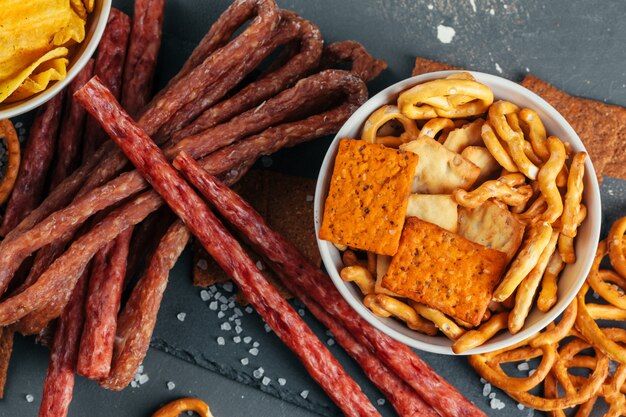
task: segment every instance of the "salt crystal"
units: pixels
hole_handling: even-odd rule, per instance
[[[305,314],[305,310],[303,309],[299,309],[298,312],[299,315],[303,317]]]
[[[536,371],[536,369],[533,369],[529,371],[528,376],[532,376]]]
[[[249,344],[251,342],[252,338],[253,337],[247,336],[246,335],[243,339],[244,343]]]
[[[167,386],[168,390],[172,391],[175,387],[175,383],[171,381],[169,381],[168,383],[167,381]]]
[[[303,399],[307,399],[308,395],[309,395],[309,391],[307,390],[305,390],[301,392],[300,395]]]
[[[517,365],[517,369],[520,371],[528,371],[529,369],[529,364],[527,362],[523,362]]]
[[[187,415],[192,416],[193,416],[194,412],[190,410],[189,409],[186,413]]]
[[[184,322],[184,321],[186,317],[186,313],[182,312],[181,312],[177,314],[177,319],[182,322]]]
[[[30,403],[32,403],[34,400],[34,396],[30,394],[28,394],[25,396],[25,400]]]
[[[333,346],[335,344],[335,340],[331,338],[330,337],[327,341],[327,345],[329,346]]]
[[[256,341],[253,343],[253,347],[259,347],[260,345],[260,343]]]
[[[310,202],[314,200],[314,196],[312,195],[307,195],[306,197],[306,201],[309,202]]]
[[[135,381],[131,381],[130,385],[131,385],[132,388],[134,388],[138,387],[138,385]]]
[[[233,290],[233,283],[230,281],[226,282],[222,285],[222,287],[223,289],[228,292],[232,292]]]
[[[240,319],[235,319],[234,321],[236,325],[241,326],[241,322],[242,323]]]
[[[447,44],[451,43],[456,33],[454,29],[454,28],[440,24],[440,25],[437,26],[437,36],[438,40],[442,43]]]
[[[233,309],[235,307],[235,303],[234,301],[230,301],[228,304],[228,308]]]
[[[240,308],[236,308],[235,307],[234,312],[237,316],[242,317],[243,315],[243,313],[241,309]]]
[[[249,359],[247,358],[242,358],[240,361],[242,364],[243,365],[245,366],[249,364]]]
[[[481,383],[484,384],[487,382],[484,378],[481,377],[480,380]]]
[[[258,348],[251,348],[249,351],[250,354],[254,356],[257,356],[259,352]]]
[[[241,334],[243,330],[241,326],[235,326],[235,330],[237,334]]]
[[[144,372],[144,367],[143,365],[139,365],[137,371],[140,374]]]
[[[284,378],[278,378],[278,381],[279,385],[284,386],[286,383],[286,379]]]
[[[231,323],[225,322],[221,324],[220,328],[224,331],[230,331],[232,328],[230,324]]]
[[[142,374],[139,379],[139,384],[143,385],[149,381],[149,376],[146,374]]]
[[[523,404],[519,403],[518,402],[517,407],[520,410],[524,410],[525,406]]]
[[[208,267],[208,264],[206,260],[204,259],[202,259],[198,261],[196,265],[201,269],[201,270],[206,271]]]
[[[217,342],[219,346],[220,344],[221,346],[225,345],[225,339],[221,336],[217,338]]]
[[[217,301],[212,301],[209,305],[209,309],[215,311],[218,309],[218,305]]]
[[[488,399],[493,399],[497,396],[496,395],[495,393],[490,393],[488,397],[490,398]]]
[[[208,301],[211,297],[211,296],[208,291],[204,290],[203,289],[200,293],[200,297],[202,301]]]
[[[219,291],[216,291],[214,295],[216,299],[219,299],[222,295],[223,294]]]
[[[249,313],[250,314],[254,312],[253,308],[249,306],[245,307],[245,312]]]
[[[220,310],[222,311],[226,311],[228,308],[229,307],[225,304],[221,304],[220,306]]]
[[[272,380],[268,377],[263,377],[262,382],[262,383],[264,386],[268,386],[271,381]]]
[[[223,311],[219,311],[217,315],[218,318],[221,319],[225,317],[225,313]]]
[[[256,369],[253,371],[253,375],[256,379],[260,379],[264,374],[264,370],[261,366],[260,368]]]
[[[377,404],[381,406],[385,404],[385,402],[386,402],[384,398],[381,398],[377,399]]]
[[[496,72],[497,70],[500,73],[504,72],[502,70],[502,69],[498,63],[495,63]]]
[[[271,327],[267,324],[265,324],[264,327],[266,333],[268,333],[272,332],[272,331]]]
[[[219,302],[223,304],[227,304],[228,303],[228,299],[224,296],[220,296],[222,297],[219,297]]]
[[[240,336],[237,336],[233,337],[233,342],[235,343],[239,343],[241,342],[241,338]]]
[[[484,385],[482,393],[483,396],[488,396],[491,392],[491,384],[488,383]]]
[[[261,261],[257,261],[256,264],[257,270],[258,268],[261,272],[264,268],[264,266],[262,262]]]

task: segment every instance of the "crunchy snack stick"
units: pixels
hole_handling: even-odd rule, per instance
[[[392,105],[385,105],[372,113],[365,123],[362,133],[361,139],[369,143],[381,143],[388,146],[397,147],[412,140],[417,139],[420,133],[414,120],[408,118],[402,114],[396,106]],[[386,136],[382,137],[376,136],[381,127],[392,120],[398,121],[405,130],[397,137]]]
[[[519,170],[517,166],[496,135],[490,122],[488,121],[482,125],[481,132],[481,136],[485,145],[491,154],[502,167],[511,173],[518,172]]]
[[[548,146],[550,153],[550,157],[540,169],[537,175],[537,180],[542,194],[545,198],[547,203],[547,208],[542,217],[543,220],[551,224],[558,219],[563,212],[563,202],[556,183],[556,178],[561,171],[564,165],[566,157],[566,153],[563,143],[557,138],[552,136],[548,138]]]
[[[532,189],[530,185],[525,184],[525,178],[520,174],[509,174],[496,180],[490,180],[485,182],[475,189],[469,192],[463,189],[457,189],[453,194],[457,202],[461,205],[468,208],[477,208],[490,199],[494,198],[502,202],[507,205],[516,206],[523,204],[531,198],[532,194]]]
[[[437,334],[437,329],[433,323],[420,317],[412,307],[395,298],[382,294],[367,294],[363,301],[365,306],[371,309],[374,313],[383,317],[395,317],[405,322],[410,329],[432,336]]]
[[[483,344],[497,334],[501,330],[507,328],[508,312],[503,312],[494,315],[485,323],[481,325],[476,329],[466,332],[455,340],[452,346],[453,351],[458,354],[479,346]]]
[[[612,265],[622,277],[626,277],[626,249],[625,245],[626,239],[624,235],[626,232],[626,217],[623,217],[614,223],[611,228],[608,235],[607,240],[608,251]]]
[[[0,139],[3,139],[6,143],[8,155],[8,165],[2,181],[0,183],[0,205],[2,205],[10,196],[17,178],[20,165],[21,154],[20,149],[20,145],[18,137],[14,127],[10,120],[2,120],[0,123]]]
[[[443,333],[452,340],[456,340],[466,332],[453,321],[438,310],[429,307],[420,303],[409,300],[409,303],[419,315],[430,321]]]

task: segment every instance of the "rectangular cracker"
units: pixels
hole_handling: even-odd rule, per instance
[[[517,251],[522,241],[524,233],[525,227],[509,210],[505,209],[490,201],[487,201],[477,208],[471,209],[463,207],[459,208],[459,225],[458,234],[468,240],[500,251],[506,253],[507,257],[507,262],[511,260]]]
[[[416,217],[424,221],[435,224],[451,232],[456,232],[458,224],[458,205],[455,199],[450,194],[410,194],[407,209],[407,217]]]
[[[386,275],[383,277],[382,286],[391,291],[441,311],[445,314],[476,326],[480,323],[492,297],[492,293],[502,274],[506,265],[506,255],[499,251],[474,243],[435,225],[413,218],[407,218],[398,252],[393,258]]]
[[[405,219],[410,187],[419,158],[410,152],[390,148],[377,144],[369,144],[362,140],[342,139],[339,144],[329,191],[325,204],[322,224],[319,233],[321,239],[382,255],[394,255],[397,249]]]
[[[478,185],[489,179],[493,178],[497,172],[500,172],[502,168],[495,158],[491,154],[487,148],[479,146],[467,146],[461,153],[462,156],[480,168],[480,174],[477,179],[475,184]]]
[[[443,143],[444,146],[454,152],[461,153],[467,146],[485,146],[481,136],[481,128],[484,123],[484,119],[478,119],[461,127],[451,131]]]
[[[418,154],[420,162],[415,169],[415,176],[411,188],[411,193],[436,194],[449,194],[459,188],[467,190],[474,184],[480,173],[480,168],[464,158],[459,154],[448,149],[434,139],[427,137],[422,137],[416,140],[401,145],[400,149]]]

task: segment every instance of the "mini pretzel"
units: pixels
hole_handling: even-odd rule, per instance
[[[612,265],[615,269],[622,277],[626,278],[626,251],[624,234],[626,233],[626,217],[623,217],[614,223],[611,228],[607,239],[608,245],[608,250],[611,262]]]
[[[398,107],[404,115],[412,119],[431,119],[436,117],[457,118],[471,117],[485,112],[493,101],[493,93],[488,87],[471,79],[461,79],[457,77],[430,81],[419,84],[401,93],[398,99]]]
[[[547,207],[547,204],[544,196],[540,194],[525,212],[521,213],[517,216],[519,220],[527,224],[531,224],[541,220],[541,218]]]
[[[437,329],[434,324],[420,317],[415,310],[408,305],[392,297],[382,294],[368,294],[364,300],[364,304],[376,314],[385,317],[393,316],[407,323],[409,328],[431,336],[437,335]]]
[[[556,183],[556,177],[564,165],[566,156],[565,149],[562,142],[557,138],[553,136],[548,138],[548,147],[550,151],[550,157],[546,163],[542,166],[538,173],[537,178],[541,192],[546,199],[548,206],[543,215],[543,219],[547,222],[552,223],[560,217],[563,211],[563,204],[561,196]]]
[[[547,245],[542,252],[535,267],[531,271],[523,280],[520,284],[516,293],[515,300],[515,305],[509,314],[508,323],[508,327],[511,334],[516,334],[523,326],[532,306],[533,300],[550,259],[556,248],[559,232],[553,230],[551,236]]]
[[[187,411],[192,411],[203,417],[213,417],[208,405],[204,402],[196,398],[182,398],[169,403],[161,408],[152,415],[152,417],[176,417]]]
[[[530,390],[542,382],[550,371],[557,357],[555,346],[547,344],[535,349],[530,349],[522,348],[520,351],[526,355],[515,355],[505,360],[500,350],[496,352],[500,355],[493,354],[473,355],[469,356],[469,363],[481,376],[495,386],[502,387],[507,391],[517,392]],[[532,375],[521,378],[508,376],[501,368],[503,363],[517,361],[522,359],[529,359],[537,356],[542,353],[542,359],[540,364]]]
[[[558,248],[560,255],[564,262],[568,264],[572,264],[576,262],[576,258],[574,246],[574,238],[566,236],[562,233],[559,237]],[[576,227],[578,227],[583,222],[586,217],[587,211],[585,205],[581,204],[577,214],[577,219],[575,219]]]
[[[574,326],[577,314],[577,300],[575,299],[568,306],[563,313],[561,319],[557,325],[553,326],[544,332],[537,335],[528,343],[533,347],[538,347],[544,344],[554,344],[565,338],[570,332]]]
[[[349,250],[345,250],[342,254],[342,261],[345,267],[354,266],[358,265],[359,266],[367,267],[368,266],[367,261],[358,258],[355,252],[351,250],[347,249]]]
[[[521,127],[519,120],[518,113],[512,112],[505,115],[506,120],[512,130],[519,134],[523,139],[525,136],[524,131]],[[543,160],[536,155],[531,145],[528,141],[524,140],[522,143],[523,151],[526,156],[533,164],[538,165],[543,164]]]
[[[387,145],[394,144],[394,142],[399,142],[398,145],[417,139],[419,132],[415,121],[410,119],[401,113],[396,105],[385,105],[375,111],[370,116],[365,123],[362,133],[361,139],[369,143],[379,143],[384,142],[383,144]],[[379,129],[385,124],[392,120],[396,120],[402,124],[404,131],[398,138],[394,137],[378,137],[377,134]]]
[[[587,304],[586,306],[589,313],[593,318],[595,320],[612,320],[621,321],[626,320],[626,311],[619,308],[611,305],[601,304]]]
[[[354,282],[360,289],[363,294],[366,295],[374,292],[375,281],[370,273],[367,269],[362,266],[356,265],[342,268],[340,272],[341,279],[347,282]]]
[[[611,304],[621,309],[626,310],[626,295],[624,292],[626,288],[626,280],[612,271],[608,270],[595,270],[595,264],[588,276],[587,281],[594,291]]]
[[[436,327],[450,339],[455,340],[459,338],[466,331],[461,328],[452,320],[440,311],[426,306],[422,304],[412,301],[408,302],[418,314],[428,320],[434,323]]]
[[[508,312],[503,312],[492,316],[488,321],[482,324],[476,329],[468,331],[459,337],[452,345],[452,350],[458,354],[479,346],[483,344],[497,334],[501,330],[506,329],[508,318]]]
[[[537,305],[540,311],[545,312],[549,311],[556,303],[557,299],[557,292],[558,288],[557,284],[559,275],[565,265],[559,253],[555,252],[552,256],[545,271],[542,281],[542,287],[537,300]]]
[[[520,283],[537,264],[540,256],[545,248],[548,244],[552,235],[552,227],[546,223],[534,225],[532,229],[512,263],[510,265],[506,274],[494,292],[493,299],[497,301],[503,301],[508,298],[519,285]]]
[[[0,183],[0,205],[4,203],[9,197],[13,189],[19,171],[21,155],[19,139],[14,127],[10,120],[0,120],[0,139],[4,138],[7,147],[8,159],[8,163],[4,177]]]
[[[530,179],[536,179],[538,174],[539,169],[529,158],[525,152],[526,145],[521,130],[513,129],[506,118],[506,114],[515,113],[520,109],[517,106],[509,102],[500,100],[493,104],[489,109],[489,121],[498,135],[509,147],[511,157],[518,169]]]
[[[425,136],[434,139],[439,132],[448,132],[455,129],[455,124],[451,119],[443,118],[436,118],[430,120],[424,124],[422,128],[419,132],[419,137]]]
[[[528,128],[528,137],[531,145],[536,155],[544,161],[547,161],[550,155],[547,144],[547,136],[545,127],[537,113],[530,109],[524,108],[519,113],[519,119],[523,121]]]
[[[584,163],[587,156],[586,152],[579,152],[573,157],[570,168],[567,184],[567,191],[565,195],[563,207],[561,233],[566,236],[573,238],[576,236],[578,225],[576,221],[577,215],[581,205],[583,189]]]
[[[509,172],[513,173],[519,171],[513,160],[496,135],[491,124],[487,121],[481,126],[481,136],[486,147],[497,162]]]
[[[454,191],[454,197],[458,204],[468,208],[476,208],[482,205],[486,201],[492,198],[499,200],[507,205],[516,206],[528,201],[532,195],[532,187],[529,185],[517,185],[524,184],[524,178],[522,174],[511,174],[494,180],[486,181],[474,190],[469,192],[462,189],[458,189]],[[519,186],[516,188],[512,187]]]

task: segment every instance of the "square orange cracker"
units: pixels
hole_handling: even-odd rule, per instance
[[[417,155],[377,144],[369,144],[362,140],[342,139],[339,145],[328,196],[325,203],[323,219],[319,234],[321,239],[382,255],[394,255],[397,249],[405,219],[409,193],[415,170],[419,159]]]
[[[493,291],[505,269],[506,263],[506,254],[469,241],[436,225],[422,221],[416,218],[407,218],[398,251],[392,260],[388,270],[382,281],[382,286],[393,292],[441,311],[446,314],[474,325],[479,325],[491,299]]]

